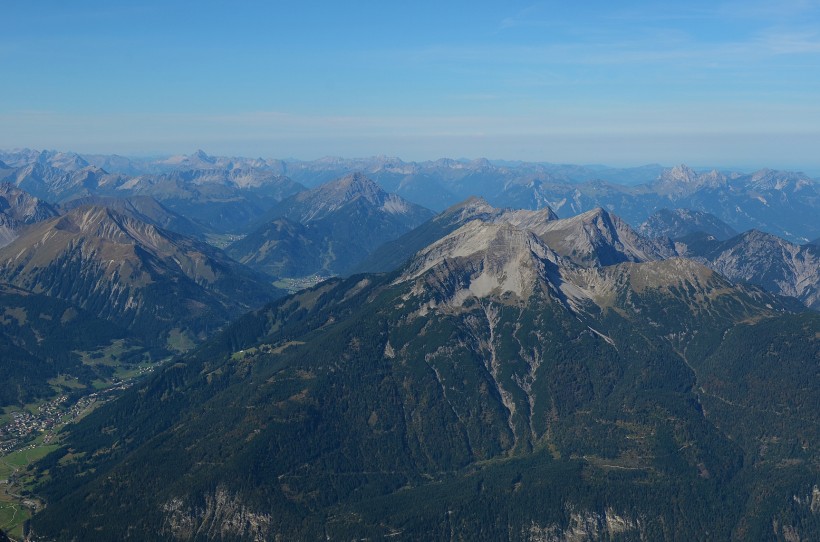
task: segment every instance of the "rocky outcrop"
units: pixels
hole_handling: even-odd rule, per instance
[[[713,239],[691,239],[678,244],[682,255],[701,262],[732,280],[749,282],[761,286],[771,292],[797,298],[810,308],[820,309],[820,247],[811,244],[799,245],[789,242],[774,235],[755,230],[751,230],[724,242],[718,242]]]
[[[220,486],[213,493],[204,496],[204,504],[197,506],[180,497],[171,499],[162,506],[163,521],[162,535],[170,536],[177,540],[207,539],[212,540],[223,539],[262,542],[268,539],[271,521],[271,515],[255,511],[243,503],[236,495],[232,494],[225,488]]]
[[[490,224],[479,221],[472,221],[420,252],[397,282],[405,282],[419,279],[418,289],[435,288],[444,299],[453,301],[456,305],[468,296],[485,297],[489,295],[515,294],[519,299],[526,300],[540,280],[547,281],[550,274],[557,268],[558,256],[530,231],[523,230],[506,223]]]
[[[543,525],[533,522],[523,530],[522,538],[529,542],[591,542],[603,540],[612,540],[618,535],[629,533],[626,539],[643,539],[641,521],[625,516],[619,515],[611,508],[602,513],[570,511],[568,525],[564,526],[554,524]]]
[[[643,262],[663,259],[674,255],[674,249],[666,243],[644,238],[618,217],[601,208],[597,208],[571,218],[551,221],[544,223],[537,233],[552,249],[562,256],[581,266],[602,266],[625,262]]]
[[[21,229],[27,225],[42,221],[59,214],[52,206],[9,183],[0,183],[0,247],[7,245],[17,237]]]

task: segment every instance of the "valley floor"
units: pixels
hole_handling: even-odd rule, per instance
[[[24,525],[43,504],[31,491],[34,479],[28,472],[28,467],[59,447],[62,428],[78,421],[103,404],[107,403],[144,376],[153,372],[155,365],[145,364],[136,368],[122,379],[99,384],[99,390],[79,395],[73,393],[70,397],[64,393],[48,400],[26,405],[22,408],[8,407],[0,417],[0,530],[6,533],[14,540],[24,538]]]

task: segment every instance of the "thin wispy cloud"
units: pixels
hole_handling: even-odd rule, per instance
[[[778,55],[820,55],[820,33],[813,31],[809,31],[799,32],[781,29],[771,29],[762,34],[758,42],[762,50],[768,50],[771,54]]]

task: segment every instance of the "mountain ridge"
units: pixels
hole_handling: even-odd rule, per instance
[[[500,161],[443,159],[423,162],[405,162],[395,157],[376,157],[360,159],[327,158],[311,161],[211,156],[202,152],[161,164],[162,160],[136,159],[130,161],[121,157],[89,156],[85,163],[116,173],[109,174],[105,186],[127,182],[127,176],[178,174],[190,168],[216,169],[225,172],[241,170],[264,176],[288,175],[293,181],[312,187],[356,171],[369,175],[388,191],[439,212],[476,193],[498,207],[533,208],[550,207],[564,218],[599,207],[610,209],[635,227],[648,219],[653,212],[666,207],[687,208],[713,214],[738,231],[754,228],[762,229],[796,242],[805,242],[820,235],[814,215],[820,196],[818,181],[801,173],[763,169],[749,173],[715,170],[703,172],[681,165],[670,168],[653,165],[631,168]],[[55,152],[0,152],[0,157],[15,169],[39,161],[52,167],[60,164]]]
[[[774,235],[756,230],[751,230],[722,241],[696,234],[682,238],[677,242],[681,254],[700,261],[731,279],[757,284],[772,292],[797,298],[811,308],[820,311],[820,247],[810,244],[796,245]]]
[[[258,276],[229,259],[214,248],[181,235],[168,232],[110,208],[89,206],[76,208],[62,215],[35,224],[9,245],[0,250],[0,279],[32,291],[45,293],[74,303],[103,318],[109,318],[130,329],[139,329],[151,340],[160,340],[175,328],[182,333],[197,336],[224,323],[230,317],[276,295],[277,291]],[[161,322],[173,322],[172,317],[179,319],[171,328]]]
[[[7,245],[14,240],[25,226],[57,215],[58,211],[50,205],[11,184],[3,182],[0,186],[0,247]]]
[[[804,491],[796,476],[814,473],[809,463],[795,463],[787,473],[761,461],[755,467],[782,480],[767,492],[744,477],[744,460],[760,450],[760,440],[735,444],[738,435],[727,422],[737,411],[712,415],[699,404],[724,390],[709,356],[716,347],[735,349],[734,332],[753,321],[783,323],[795,331],[789,341],[803,348],[820,320],[814,314],[791,315],[783,301],[758,289],[733,284],[696,262],[668,260],[583,268],[561,262],[535,234],[508,224],[471,221],[419,253],[403,271],[330,280],[247,314],[207,345],[163,369],[138,390],[90,415],[70,436],[71,457],[59,452],[37,467],[52,477],[42,488],[50,505],[33,520],[34,533],[68,537],[90,525],[65,504],[84,494],[83,506],[99,510],[103,500],[120,513],[97,516],[93,522],[103,540],[147,529],[181,540],[198,530],[247,541],[256,538],[385,537],[397,532],[412,538],[448,539],[451,527],[464,534],[538,541],[546,531],[568,536],[573,526],[560,516],[568,509],[590,518],[620,518],[629,537],[658,539],[710,533],[736,540],[770,531],[772,519],[789,521],[794,494]],[[590,294],[574,304],[562,302],[555,276]],[[772,461],[808,458],[813,450],[786,446],[773,451]],[[747,523],[759,512],[747,510],[761,497],[769,507],[760,525]],[[507,263],[526,274],[535,287],[521,290]],[[134,424],[99,433],[126,412]],[[132,508],[116,506],[131,500],[134,488],[149,496]],[[779,332],[758,327],[758,340],[771,341]],[[796,435],[782,427],[776,434],[792,443]],[[788,398],[779,397],[776,408],[793,408]],[[501,281],[486,288],[486,272]],[[98,446],[112,451],[108,456],[92,453]],[[798,327],[781,319],[798,318]],[[798,529],[814,532],[805,521]]]
[[[305,276],[315,274],[346,274],[380,245],[414,228],[432,216],[431,211],[386,192],[373,181],[360,174],[352,174],[285,199],[267,213],[269,220],[245,237],[228,247],[228,253],[237,260],[274,276]]]
[[[698,232],[704,232],[715,237],[721,241],[738,235],[737,231],[714,215],[701,211],[694,211],[687,209],[659,209],[644,222],[638,226],[637,231],[646,237],[664,237],[674,239]]]

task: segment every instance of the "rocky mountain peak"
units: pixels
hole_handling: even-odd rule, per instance
[[[216,162],[215,158],[209,155],[201,149],[199,149],[191,155],[191,159],[203,162],[212,164]]]
[[[795,244],[773,234],[756,229],[750,229],[729,240],[726,245],[732,245],[738,253],[738,257],[750,262],[759,260],[771,259],[777,257],[775,252],[795,253],[800,250],[800,245]],[[748,252],[744,258],[744,252]]]
[[[786,190],[791,191],[795,191],[815,185],[814,181],[802,173],[779,171],[766,168],[752,173],[748,178],[750,188],[761,191],[772,190],[782,191]]]
[[[68,152],[46,151],[41,151],[37,157],[36,162],[48,166],[61,169],[68,172],[80,170],[89,166],[89,163],[82,157],[76,153]]]
[[[15,186],[9,183],[0,183],[0,247],[6,246],[16,238],[24,225],[35,223],[57,215],[58,211],[50,205]]]
[[[662,243],[642,237],[618,217],[599,207],[571,218],[547,221],[538,230],[539,236],[552,248],[564,257],[584,266],[604,266],[627,261],[638,262],[657,260],[674,255],[673,249]]]
[[[54,216],[58,214],[57,210],[45,202],[35,197],[14,185],[9,183],[0,183],[0,212],[10,216],[23,223],[30,224]]]
[[[472,196],[465,200],[448,208],[439,215],[435,220],[451,223],[460,223],[477,217],[488,216],[497,210],[484,199],[476,196]]]
[[[319,218],[342,207],[347,204],[360,199],[372,205],[389,214],[407,214],[410,210],[410,204],[400,197],[386,192],[375,182],[363,174],[356,172],[322,185],[314,189],[298,195],[297,199],[309,203],[310,207],[300,221],[305,222]]]
[[[700,174],[696,172],[691,168],[685,165],[681,164],[663,172],[653,185],[659,193],[671,196],[682,196],[693,192],[703,187],[717,187],[725,184],[726,180],[725,176],[716,170]]]
[[[605,222],[611,224],[616,220],[621,221],[602,207],[599,206],[584,213],[579,214],[578,217],[585,223]]]
[[[54,229],[69,232],[78,235],[89,236],[119,243],[130,243],[134,237],[134,233],[138,230],[153,229],[150,225],[131,219],[128,215],[103,206],[84,206],[72,210],[60,217],[54,225]]]
[[[548,221],[557,220],[558,216],[548,206],[538,210],[516,209],[499,209],[492,206],[483,198],[472,196],[466,200],[449,208],[440,214],[435,220],[452,224],[462,224],[473,219],[478,219],[485,222],[506,223],[523,230],[528,230],[538,234],[542,233],[541,226]]]
[[[397,282],[418,281],[416,291],[421,292],[430,287],[457,306],[471,296],[482,298],[510,293],[524,300],[533,292],[539,281],[546,281],[560,258],[533,233],[503,222],[497,223],[486,223],[475,219],[418,253]]]
[[[343,190],[352,194],[368,192],[383,192],[383,190],[372,180],[360,172],[355,172],[325,184],[326,189],[331,190],[329,189]]]
[[[787,241],[773,234],[761,231],[761,230],[754,228],[740,234],[742,238],[748,241],[765,242],[773,242],[779,244],[786,244]]]
[[[557,231],[576,230],[572,233],[581,234],[586,233],[590,235],[600,236],[601,235],[605,236],[608,240],[612,240],[619,226],[627,226],[619,219],[602,208],[598,207],[591,210],[566,219],[560,219],[551,224],[547,231]]]
[[[66,240],[71,239],[97,250],[124,258],[126,254],[131,255],[135,246],[158,254],[177,250],[178,236],[172,232],[160,229],[156,225],[143,221],[134,211],[126,206],[114,207],[99,205],[86,205],[71,209],[63,215],[42,223],[44,228],[30,230],[31,235],[42,240],[43,246],[48,242],[57,246],[59,241],[51,239],[55,237]]]
[[[668,173],[668,178],[679,181],[687,182],[691,182],[696,179],[697,175],[691,168],[684,164],[680,164],[671,168]]]

